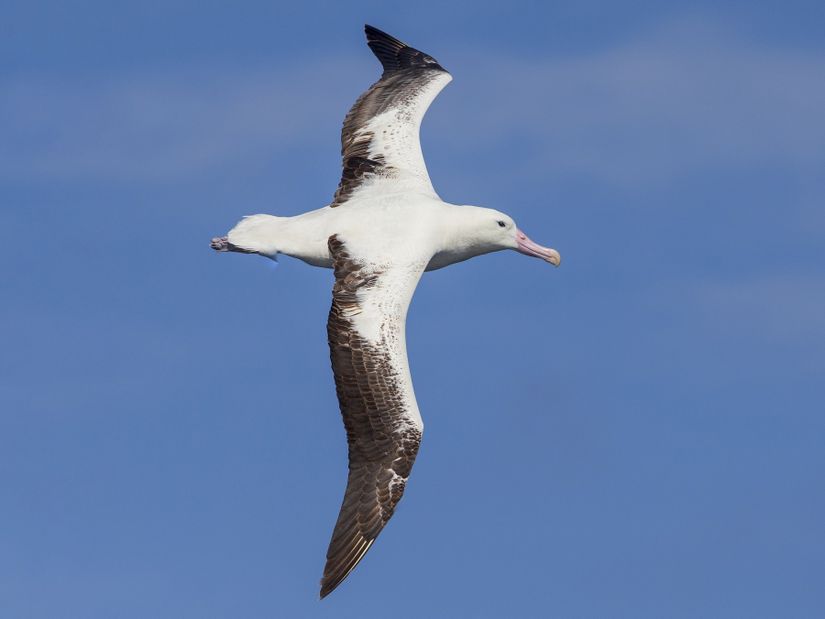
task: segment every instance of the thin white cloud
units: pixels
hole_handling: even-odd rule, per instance
[[[764,274],[743,278],[704,280],[692,283],[684,282],[677,286],[649,291],[653,303],[664,311],[673,311],[674,304],[688,309],[692,320],[701,320],[711,330],[725,337],[753,339],[759,341],[792,343],[809,347],[817,353],[810,358],[823,362],[822,345],[825,340],[825,291],[820,276],[797,274]]]
[[[287,151],[300,139],[313,139],[311,128],[326,109],[322,93],[326,89],[341,89],[343,77],[349,68],[346,63],[334,62],[287,71],[247,70],[225,70],[215,73],[181,70],[174,75],[142,75],[94,80],[27,79],[5,84],[0,102],[0,131],[6,138],[0,146],[0,174],[8,178],[144,180],[172,178],[187,174],[207,172],[215,166],[258,156],[263,152]]]
[[[449,117],[450,130],[460,130],[467,148],[506,142],[511,149],[520,139],[532,152],[527,162],[546,171],[633,185],[671,179],[687,172],[711,169],[746,169],[755,166],[793,166],[806,173],[825,165],[825,54],[758,48],[724,32],[692,23],[668,27],[645,39],[589,55],[533,59],[503,58],[480,61],[468,58],[464,64],[476,68],[471,76],[464,75],[454,94],[456,107],[466,111]]]
[[[803,173],[821,169],[825,163],[825,53],[760,48],[717,29],[688,21],[621,46],[588,54],[538,58],[505,57],[500,50],[439,52],[458,78],[427,123],[429,136],[438,135],[438,146],[458,156],[479,149],[500,150],[518,157],[500,157],[500,174],[570,174],[602,182],[640,186],[707,169],[737,170],[761,166],[790,166]],[[35,78],[3,83],[0,104],[0,174],[7,178],[75,178],[146,180],[204,173],[225,163],[287,153],[300,141],[331,143],[327,133],[338,126],[348,103],[374,76],[363,71],[370,64],[336,58],[288,70],[222,69],[193,75],[185,69],[164,77],[136,75],[82,82]]]

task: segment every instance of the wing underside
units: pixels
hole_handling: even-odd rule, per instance
[[[402,270],[402,277],[384,267],[371,266],[351,257],[343,243],[334,235],[329,242],[336,278],[328,324],[329,343],[336,388],[349,446],[349,472],[346,491],[329,547],[321,587],[321,598],[325,597],[341,583],[364,556],[390,518],[403,493],[420,444],[422,428],[407,367],[404,340],[404,321],[408,304],[423,267]]]
[[[342,176],[331,206],[343,205],[356,193],[370,189],[385,191],[409,190],[435,194],[426,169],[419,141],[419,130],[422,119],[432,101],[452,78],[433,58],[370,26],[365,28],[369,46],[381,62],[384,70],[381,78],[359,97],[345,118],[342,130]]]

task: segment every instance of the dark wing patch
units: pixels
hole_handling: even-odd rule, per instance
[[[381,63],[385,73],[410,68],[432,68],[444,71],[435,59],[425,53],[411,47],[388,34],[370,25],[365,25],[365,32],[369,46]]]
[[[369,154],[374,135],[363,130],[372,118],[392,108],[411,103],[419,92],[436,76],[446,72],[432,57],[367,24],[365,30],[369,47],[382,63],[383,71],[381,78],[359,97],[345,118],[342,130],[342,176],[330,207],[336,207],[347,201],[355,190],[368,178],[375,176],[393,176],[394,168],[391,162],[387,162],[381,153]]]
[[[420,444],[421,431],[409,418],[401,387],[401,379],[384,346],[371,343],[360,336],[353,324],[352,316],[359,312],[358,293],[375,286],[381,273],[351,258],[342,242],[335,235],[329,238],[329,249],[333,258],[336,281],[333,290],[333,301],[328,323],[328,336],[337,394],[346,431],[349,449],[349,473],[346,491],[328,550],[320,594],[322,599],[336,588],[360,561],[391,517],[402,495]]]

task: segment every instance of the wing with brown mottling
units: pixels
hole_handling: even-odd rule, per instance
[[[400,183],[406,188],[434,194],[420,148],[419,129],[421,121],[432,100],[451,79],[450,75],[430,56],[367,24],[365,31],[370,48],[382,63],[383,71],[381,78],[359,97],[345,118],[342,130],[342,176],[331,206],[335,207],[347,202],[355,192],[369,186],[382,186],[384,180],[395,184],[380,189],[385,192]]]
[[[419,447],[422,427],[407,365],[404,330],[407,307],[424,265],[390,267],[367,264],[351,257],[344,243],[334,236],[329,239],[329,249],[333,257],[336,281],[333,290],[333,302],[328,321],[328,334],[337,394],[346,431],[349,449],[349,475],[343,502],[328,550],[320,594],[322,599],[338,586],[361,560],[391,517],[402,495]]]

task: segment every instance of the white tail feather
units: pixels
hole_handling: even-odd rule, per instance
[[[245,250],[270,256],[274,256],[279,250],[276,243],[283,218],[264,214],[245,216],[227,235],[228,241],[233,245]]]

